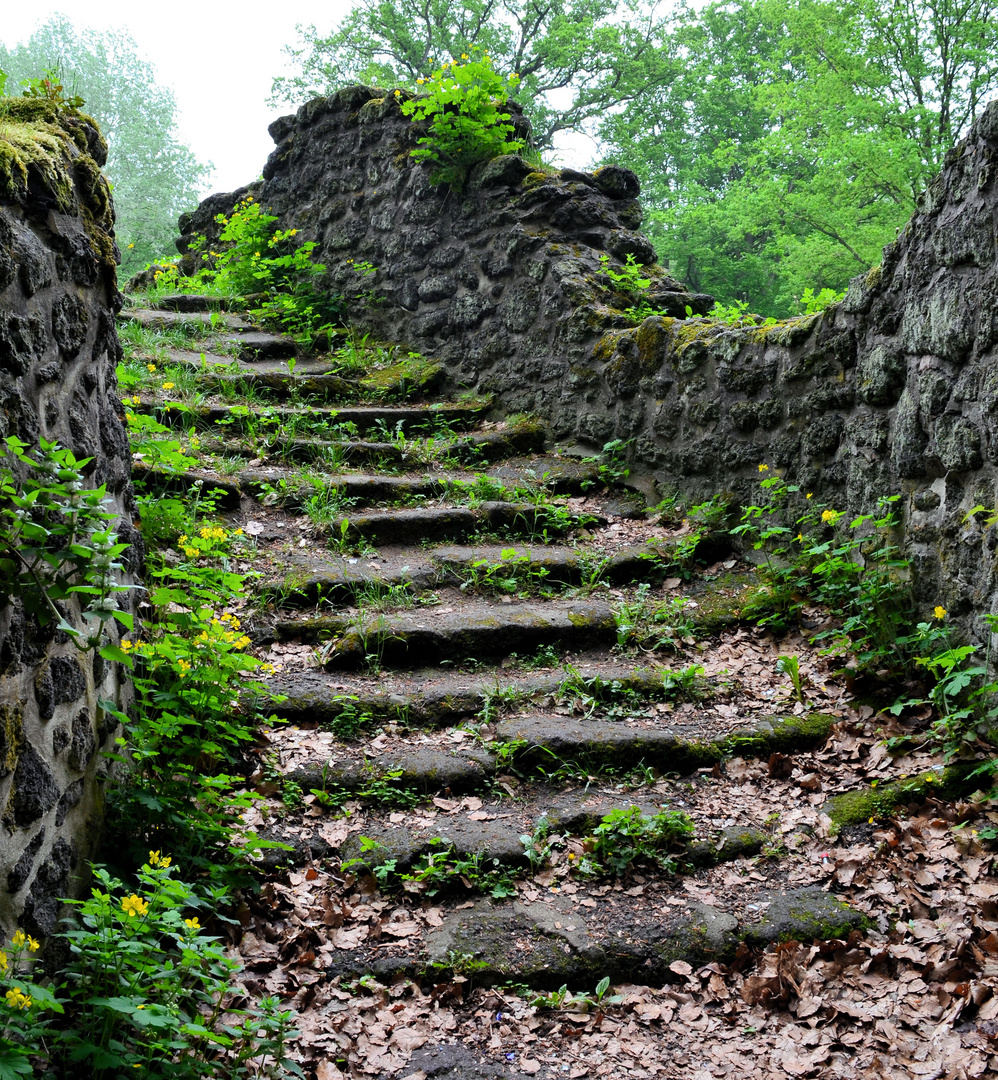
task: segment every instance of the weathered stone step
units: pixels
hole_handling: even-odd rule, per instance
[[[272,705],[273,713],[299,725],[327,727],[346,714],[369,716],[373,722],[399,721],[415,725],[444,726],[478,714],[489,701],[496,707],[559,693],[569,684],[611,698],[628,690],[648,699],[662,695],[664,677],[671,669],[652,666],[637,666],[603,655],[589,654],[574,658],[571,671],[537,672],[511,668],[481,676],[431,669],[403,674],[384,671],[376,678],[339,674],[335,677],[316,670],[298,672],[293,676],[274,675],[267,685],[284,699]],[[278,637],[284,641],[299,638],[297,622],[286,621],[278,624]]]
[[[448,729],[432,735],[390,731],[372,745],[341,738],[334,732],[285,728],[273,733],[269,742],[282,764],[283,779],[305,789],[363,793],[376,780],[427,797],[439,793],[464,794],[487,791],[495,775],[514,771],[522,778],[551,776],[568,767],[571,775],[597,775],[606,770],[656,769],[659,773],[687,776],[701,769],[711,769],[735,750],[741,756],[769,758],[773,753],[805,752],[825,742],[835,719],[825,713],[800,716],[757,718],[750,724],[715,720],[709,738],[695,716],[670,727],[670,719],[654,718],[641,724],[583,719],[562,715],[511,717],[487,728],[495,734],[482,745],[465,729]],[[521,821],[519,830],[536,825],[548,805],[536,811],[536,820]],[[562,807],[556,811],[571,820],[572,807]],[[527,813],[525,805],[516,812]]]
[[[453,910],[440,926],[428,932],[419,968],[455,966],[455,958],[474,956],[476,980],[487,985],[511,980],[547,990],[566,985],[590,987],[604,977],[643,984],[675,981],[672,967],[678,960],[698,969],[709,963],[730,961],[742,943],[758,947],[785,940],[810,942],[843,939],[869,925],[864,915],[816,885],[793,888],[755,888],[743,890],[739,916],[714,905],[692,901],[664,910],[626,898],[615,904],[609,920],[577,904],[577,897],[550,897],[532,902],[479,900],[469,909]],[[326,970],[339,971],[356,963],[348,951],[325,953]],[[741,914],[748,909],[764,913],[760,916]]]
[[[339,534],[349,539],[361,538],[375,544],[407,543],[416,544],[424,540],[454,539],[471,536],[481,531],[499,532],[514,536],[561,535],[578,527],[605,523],[605,519],[590,514],[582,515],[571,514],[555,519],[545,505],[491,501],[480,504],[472,509],[463,506],[378,512],[345,516],[346,528],[340,525]]]
[[[341,455],[343,461],[353,463],[372,462],[391,465],[437,459],[444,457],[452,458],[470,465],[495,462],[525,454],[539,454],[543,452],[545,435],[541,424],[525,423],[494,432],[475,433],[454,441],[442,441],[432,437],[413,443],[355,440],[290,439],[276,438],[270,448],[271,454],[295,463],[310,463],[324,460],[332,450]],[[575,469],[562,470],[557,463],[563,459],[550,458],[542,474],[546,476],[545,483],[558,493],[581,491],[588,476],[579,476]],[[571,477],[578,477],[578,483],[572,483]]]
[[[123,321],[135,323],[148,330],[162,330],[181,329],[194,326],[210,330],[234,332],[251,332],[256,329],[251,321],[237,314],[230,313],[220,308],[208,311],[202,308],[195,310],[136,308],[127,308],[122,310],[119,316]]]
[[[307,407],[303,408],[219,405],[201,406],[178,406],[172,403],[144,402],[133,407],[135,412],[156,413],[163,422],[188,427],[192,419],[203,424],[223,424],[239,430],[265,423],[276,427],[306,415],[318,425],[353,425],[359,432],[383,427],[390,431],[419,434],[421,428],[432,432],[439,427],[460,430],[475,424],[491,406],[486,401],[470,405],[447,403],[431,406],[418,405],[406,406],[355,405],[338,408]]]
[[[358,667],[374,656],[381,665],[412,668],[447,660],[508,656],[511,652],[532,653],[541,645],[565,649],[581,649],[615,639],[616,625],[613,614],[606,604],[562,601],[491,605],[474,602],[463,604],[459,610],[433,609],[362,618],[343,630],[328,653],[329,667]]]
[[[269,359],[251,363],[232,356],[175,349],[168,352],[167,364],[184,366],[206,374],[205,387],[218,384],[218,377],[238,375],[249,378],[251,384],[258,381],[258,376],[288,375],[288,365],[286,360]],[[295,376],[328,375],[333,365],[329,356],[304,356],[297,359],[294,370]],[[360,394],[360,382],[344,380],[356,393]]]
[[[498,723],[494,735],[498,742],[518,745],[517,758],[527,764],[548,764],[553,760],[580,760],[598,767],[636,765],[639,761],[663,771],[685,773],[711,765],[724,755],[737,749],[738,754],[759,756],[777,752],[812,749],[825,743],[835,719],[829,714],[811,713],[800,716],[775,717],[744,724],[732,723],[708,740],[685,732],[681,723],[666,718],[659,726],[639,726],[617,721],[582,720],[561,716],[530,715],[505,718]]]

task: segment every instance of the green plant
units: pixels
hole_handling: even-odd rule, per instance
[[[82,108],[85,103],[83,98],[76,94],[71,94],[68,98],[64,93],[65,88],[61,81],[62,75],[58,69],[46,69],[41,77],[29,78],[21,81],[20,85],[24,88],[21,95],[25,98],[40,99],[54,103],[61,111],[73,112]],[[4,88],[0,85],[0,96]],[[6,74],[2,80],[6,83]]]
[[[520,840],[531,867],[531,872],[534,876],[545,866],[552,850],[552,844],[549,838],[550,825],[545,814],[536,822],[532,833],[526,833],[520,836]]]
[[[591,868],[580,867],[580,872],[609,872],[621,877],[637,860],[653,862],[666,872],[675,872],[677,862],[666,853],[668,849],[680,846],[693,834],[694,828],[692,821],[684,812],[663,810],[654,815],[643,814],[638,806],[633,806],[628,809],[614,809],[604,816],[591,837]]]
[[[0,1065],[11,1065],[9,1075],[30,1075],[33,1058],[46,1075],[79,1075],[81,1069],[96,1080],[120,1076],[135,1069],[158,1080],[179,1080],[223,1074],[237,1078],[303,1076],[285,1052],[293,1014],[281,1010],[276,998],[266,998],[254,1008],[240,1008],[235,978],[239,968],[216,938],[204,934],[198,915],[212,914],[225,895],[217,890],[204,894],[173,875],[172,859],[153,850],[138,875],[138,888],[131,892],[102,868],[95,868],[96,886],[87,900],[70,901],[79,912],[61,936],[71,953],[56,994],[19,980],[6,997],[8,1030],[11,1019],[40,1023],[32,1014],[42,1008],[64,1015],[69,1023],[47,1022],[21,1047],[21,1065],[0,1048]]]
[[[461,58],[463,62],[451,61],[416,82],[423,88],[417,97],[402,100],[402,91],[394,91],[403,113],[417,123],[426,125],[426,134],[418,139],[418,148],[410,153],[415,161],[428,161],[433,167],[430,178],[432,184],[446,184],[456,191],[463,186],[469,169],[476,164],[502,154],[515,153],[524,147],[524,141],[511,138],[514,130],[510,114],[506,109],[508,93],[516,87],[520,77],[514,73],[504,80],[494,69],[488,54],[473,48],[474,58],[464,53]]]
[[[254,677],[265,665],[245,651],[250,642],[232,609],[245,603],[247,576],[228,569],[229,558],[243,543],[242,532],[197,519],[204,497],[197,486],[188,513],[197,530],[177,536],[173,558],[149,569],[151,615],[140,633],[101,650],[103,656],[132,668],[137,700],[127,716],[107,701],[104,705],[124,725],[117,781],[109,791],[113,829],[124,850],[143,845],[169,847],[199,872],[215,875],[246,872],[248,853],[274,845],[241,828],[239,816],[256,798],[231,771],[255,736],[269,696]]]
[[[804,699],[803,692],[803,684],[799,668],[799,658],[794,655],[779,656],[776,662],[776,670],[790,678],[795,696],[798,702],[803,703]]]
[[[115,580],[123,565],[116,560],[129,546],[120,542],[108,523],[114,520],[105,487],[86,489],[84,469],[91,459],[77,460],[71,451],[43,438],[33,455],[22,441],[11,435],[5,441],[5,459],[0,465],[0,607],[19,599],[27,614],[43,624],[53,621],[82,650],[92,649],[104,640],[106,623],[116,619],[127,630],[133,627],[132,615],[119,610],[117,596],[128,588]],[[85,628],[71,624],[69,610],[59,604],[72,598],[79,600]]]
[[[981,738],[992,742],[998,716],[998,680],[987,678],[991,674],[990,641],[998,626],[998,616],[988,615],[983,617],[989,628],[988,649],[983,663],[969,662],[978,651],[974,645],[954,645],[944,623],[947,613],[941,606],[936,606],[934,622],[921,622],[904,644],[916,653],[915,664],[927,672],[933,681],[927,697],[899,700],[892,705],[890,711],[897,715],[906,709],[927,704],[934,706],[936,717],[928,733],[926,741],[939,747],[949,761],[974,750]],[[988,761],[981,772],[995,772],[995,762]]]
[[[547,568],[534,564],[528,554],[519,552],[514,548],[503,548],[497,561],[484,558],[473,561],[464,571],[465,579],[460,586],[461,591],[476,590],[493,592],[508,595],[527,595],[544,592],[544,583],[550,572]]]
[[[676,598],[661,602],[655,602],[649,597],[650,585],[645,582],[638,586],[633,597],[620,603],[614,611],[617,628],[617,643],[620,648],[634,647],[650,652],[659,651],[666,648],[677,648],[681,641],[689,637],[694,626],[686,612],[688,601],[684,598]]]

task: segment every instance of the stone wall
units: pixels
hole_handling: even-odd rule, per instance
[[[461,194],[429,185],[429,166],[415,164],[408,155],[421,131],[401,113],[399,99],[380,90],[354,86],[328,98],[317,99],[269,127],[277,146],[263,170],[263,182],[206,200],[193,214],[181,217],[179,249],[186,253],[195,234],[217,240],[216,214],[229,214],[237,200],[248,194],[280,218],[282,228],[298,228],[301,239],[317,242],[316,259],[328,266],[330,290],[371,289],[380,300],[375,306],[352,304],[351,322],[387,340],[402,342],[444,361],[461,364],[472,380],[501,361],[546,384],[557,385],[567,372],[567,358],[584,359],[604,328],[629,325],[616,308],[626,303],[600,265],[601,253],[618,269],[629,253],[650,266],[652,301],[672,314],[709,310],[713,298],[691,295],[656,265],[652,244],[638,231],[641,221],[637,178],[627,170],[610,167],[591,175],[567,170],[552,174],[536,171],[518,155],[501,156],[475,169]],[[377,274],[362,280],[352,267],[366,261],[377,267]]]
[[[213,198],[181,222],[181,251],[198,231],[217,237],[213,217],[249,191],[318,247],[334,288],[351,281],[351,260],[375,263],[381,305],[352,312],[360,326],[446,361],[453,385],[493,393],[502,409],[539,413],[562,442],[597,450],[609,439],[629,439],[635,474],[664,491],[677,489],[695,497],[726,491],[755,500],[761,464],[767,464],[845,511],[869,511],[881,495],[903,494],[905,544],[923,603],[945,605],[973,634],[984,634],[976,617],[995,608],[995,529],[963,518],[972,505],[998,503],[998,238],[998,103],[987,109],[925,194],[915,217],[884,253],[883,265],[854,280],[845,300],[822,314],[769,327],[731,329],[696,317],[710,308],[710,297],[691,296],[654,264],[650,301],[667,314],[636,324],[600,260],[603,253],[617,269],[628,253],[650,264],[655,254],[641,233],[637,181],[628,171],[538,173],[516,156],[500,157],[477,168],[461,195],[428,186],[428,170],[407,157],[418,133],[386,92],[358,86],[312,102],[270,127],[277,146],[256,186]]]
[[[141,545],[131,526],[130,456],[117,393],[115,366],[121,355],[114,324],[118,301],[112,203],[102,172],[107,146],[93,122],[78,113],[63,114],[50,102],[0,99],[0,440],[13,434],[35,447],[41,435],[93,460],[86,468],[88,486],[105,485],[121,518],[118,538],[134,545],[125,556],[134,572],[141,561]],[[15,925],[41,936],[55,929],[59,898],[79,891],[98,835],[106,762],[98,752],[112,744],[116,729],[97,708],[98,697],[123,700],[122,673],[92,653],[82,654],[65,633],[37,625],[16,601],[0,609],[0,945]],[[83,626],[75,600],[65,606],[70,622]]]

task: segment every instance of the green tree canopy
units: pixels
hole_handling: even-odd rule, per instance
[[[176,104],[171,90],[157,84],[153,67],[139,56],[135,42],[126,31],[78,29],[67,19],[57,15],[36,30],[26,42],[10,48],[0,45],[0,68],[8,73],[6,93],[17,94],[19,81],[57,70],[69,93],[79,94],[85,101],[84,110],[98,121],[110,147],[106,172],[113,186],[123,277],[172,249],[179,215],[196,205],[211,167],[199,162],[179,140],[176,125]]]
[[[445,0],[360,0],[336,31],[324,37],[313,27],[298,27],[300,45],[286,49],[298,68],[296,75],[274,79],[271,101],[298,103],[356,82],[416,88],[416,79],[429,77],[435,62],[459,58],[476,45],[490,54],[498,71],[521,76],[517,99],[526,106],[533,124],[533,140],[538,149],[548,148],[559,131],[585,131],[609,110],[633,100],[660,79],[659,52],[654,43],[662,24],[655,10],[635,0]]]
[[[684,2],[657,43],[664,76],[657,87],[604,119],[599,129],[610,159],[632,166],[642,178],[648,230],[675,272],[695,288],[711,291],[724,300],[744,299],[764,314],[785,314],[805,287],[842,289],[853,275],[880,261],[880,251],[913,212],[916,196],[995,90],[998,73],[998,0],[717,0],[696,11]]]

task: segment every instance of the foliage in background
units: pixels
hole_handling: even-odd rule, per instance
[[[57,14],[38,28],[25,43],[0,48],[0,66],[8,75],[7,94],[19,94],[21,80],[37,80],[40,72],[54,72],[70,93],[85,100],[85,110],[97,120],[110,148],[106,172],[112,184],[117,217],[116,230],[123,261],[120,272],[124,278],[173,248],[179,214],[197,205],[211,166],[200,163],[179,140],[176,104],[171,90],[159,84],[153,67],[139,56],[135,42],[126,31],[77,28],[68,18]]]
[[[559,132],[591,131],[599,119],[657,84],[660,66],[654,40],[663,20],[641,0],[551,0],[462,0],[457,4],[446,0],[399,0],[391,5],[374,0],[359,0],[337,29],[325,36],[314,27],[298,26],[299,44],[286,49],[298,73],[274,80],[271,103],[298,103],[358,82],[387,87],[403,86],[416,91],[418,78],[428,79],[443,61],[458,60],[477,46],[490,55],[499,69],[520,75],[517,98],[528,111],[533,125],[532,142],[540,150],[550,149]]]
[[[519,76],[511,73],[506,81],[496,72],[489,56],[476,48],[473,60],[468,54],[461,54],[462,62],[445,63],[426,78],[417,80],[420,89],[417,97],[403,101],[401,111],[415,122],[426,125],[426,134],[418,139],[419,147],[410,154],[414,160],[430,162],[433,166],[430,178],[432,184],[446,184],[456,191],[462,187],[469,169],[477,163],[502,154],[519,152],[526,145],[524,141],[512,138],[514,129],[506,107],[508,94],[518,84]]]
[[[779,317],[792,310],[806,284],[841,290],[853,276],[880,262],[880,252],[915,210],[915,198],[995,90],[998,79],[998,23],[995,0],[931,0],[924,4],[878,0],[716,0],[704,7],[681,4],[656,44],[664,77],[624,109],[612,111],[600,127],[605,157],[636,170],[642,182],[646,229],[674,273],[695,290],[712,291],[722,302],[747,301],[752,310]]]

